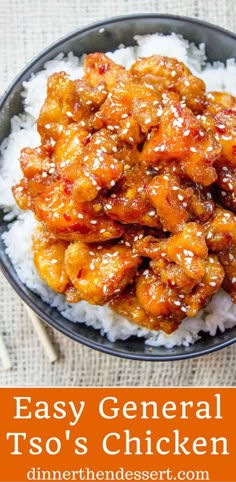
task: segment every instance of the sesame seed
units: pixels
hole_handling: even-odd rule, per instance
[[[190,130],[189,129],[185,131],[184,131],[183,135],[186,136],[188,136],[190,134]]]
[[[126,113],[121,116],[122,119],[126,119],[128,117],[128,113],[127,115]]]
[[[179,194],[178,197],[179,200],[181,201],[185,200],[184,199],[183,195]]]

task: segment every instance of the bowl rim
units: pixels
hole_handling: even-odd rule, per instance
[[[19,279],[15,273],[13,274],[9,270],[4,259],[5,250],[0,250],[0,268],[3,274],[18,295],[39,317],[49,325],[69,338],[86,346],[94,349],[100,352],[126,359],[144,361],[173,361],[184,360],[194,358],[212,353],[231,345],[236,342],[236,336],[228,340],[225,340],[216,345],[202,349],[198,349],[193,353],[183,353],[171,355],[166,348],[166,355],[161,355],[142,353],[137,354],[119,351],[114,345],[110,347],[94,341],[80,334],[73,331],[68,332],[67,326],[59,325],[57,321],[46,313],[42,311],[40,307],[35,304],[28,293],[24,291],[22,287],[23,283]],[[75,36],[89,33],[92,30],[106,27],[106,25],[110,25],[121,22],[138,19],[146,20],[151,19],[178,20],[189,24],[193,24],[199,26],[204,26],[212,30],[226,35],[236,41],[236,34],[224,28],[199,19],[186,16],[168,14],[142,13],[133,14],[110,17],[73,30],[60,37],[59,39],[51,43],[37,54],[22,68],[9,85],[0,98],[0,111],[1,111],[10,94],[25,74],[29,73],[36,63],[56,47],[58,47]]]

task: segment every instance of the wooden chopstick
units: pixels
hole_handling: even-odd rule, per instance
[[[49,336],[46,330],[46,328],[42,320],[26,305],[25,304],[25,309],[38,337],[45,352],[48,357],[50,362],[52,363],[58,360],[59,356],[58,353],[53,345]]]
[[[2,361],[3,369],[5,370],[9,370],[12,366],[8,350],[3,339],[1,335],[0,336],[0,356]]]

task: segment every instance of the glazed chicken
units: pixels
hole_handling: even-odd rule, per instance
[[[36,148],[25,147],[21,152],[20,161],[23,177],[12,189],[19,208],[33,211],[38,223],[33,239],[34,263],[42,279],[55,291],[65,295],[70,304],[83,300],[96,305],[108,304],[113,310],[135,323],[154,330],[162,330],[170,335],[186,316],[195,317],[222,285],[236,303],[236,100],[231,94],[216,92],[206,93],[204,82],[193,75],[185,65],[175,59],[155,55],[147,58],[138,58],[129,70],[114,62],[103,53],[92,53],[84,60],[84,77],[73,81],[64,71],[49,76],[46,97],[39,116],[37,125],[42,144]]]

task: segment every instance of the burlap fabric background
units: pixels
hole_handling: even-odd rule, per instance
[[[128,361],[101,354],[71,341],[51,329],[51,335],[60,351],[60,361],[50,365],[34,333],[20,301],[1,275],[0,280],[0,330],[10,351],[13,367],[10,371],[0,371],[0,384],[22,386],[63,386],[68,385],[89,386],[141,386],[206,386],[219,385],[223,386],[236,385],[236,345],[206,357],[182,362],[160,363],[151,363]],[[41,49],[67,32],[81,26],[109,16],[142,12],[169,13],[197,17],[236,31],[236,0],[118,0],[0,0],[0,94],[18,71]]]

